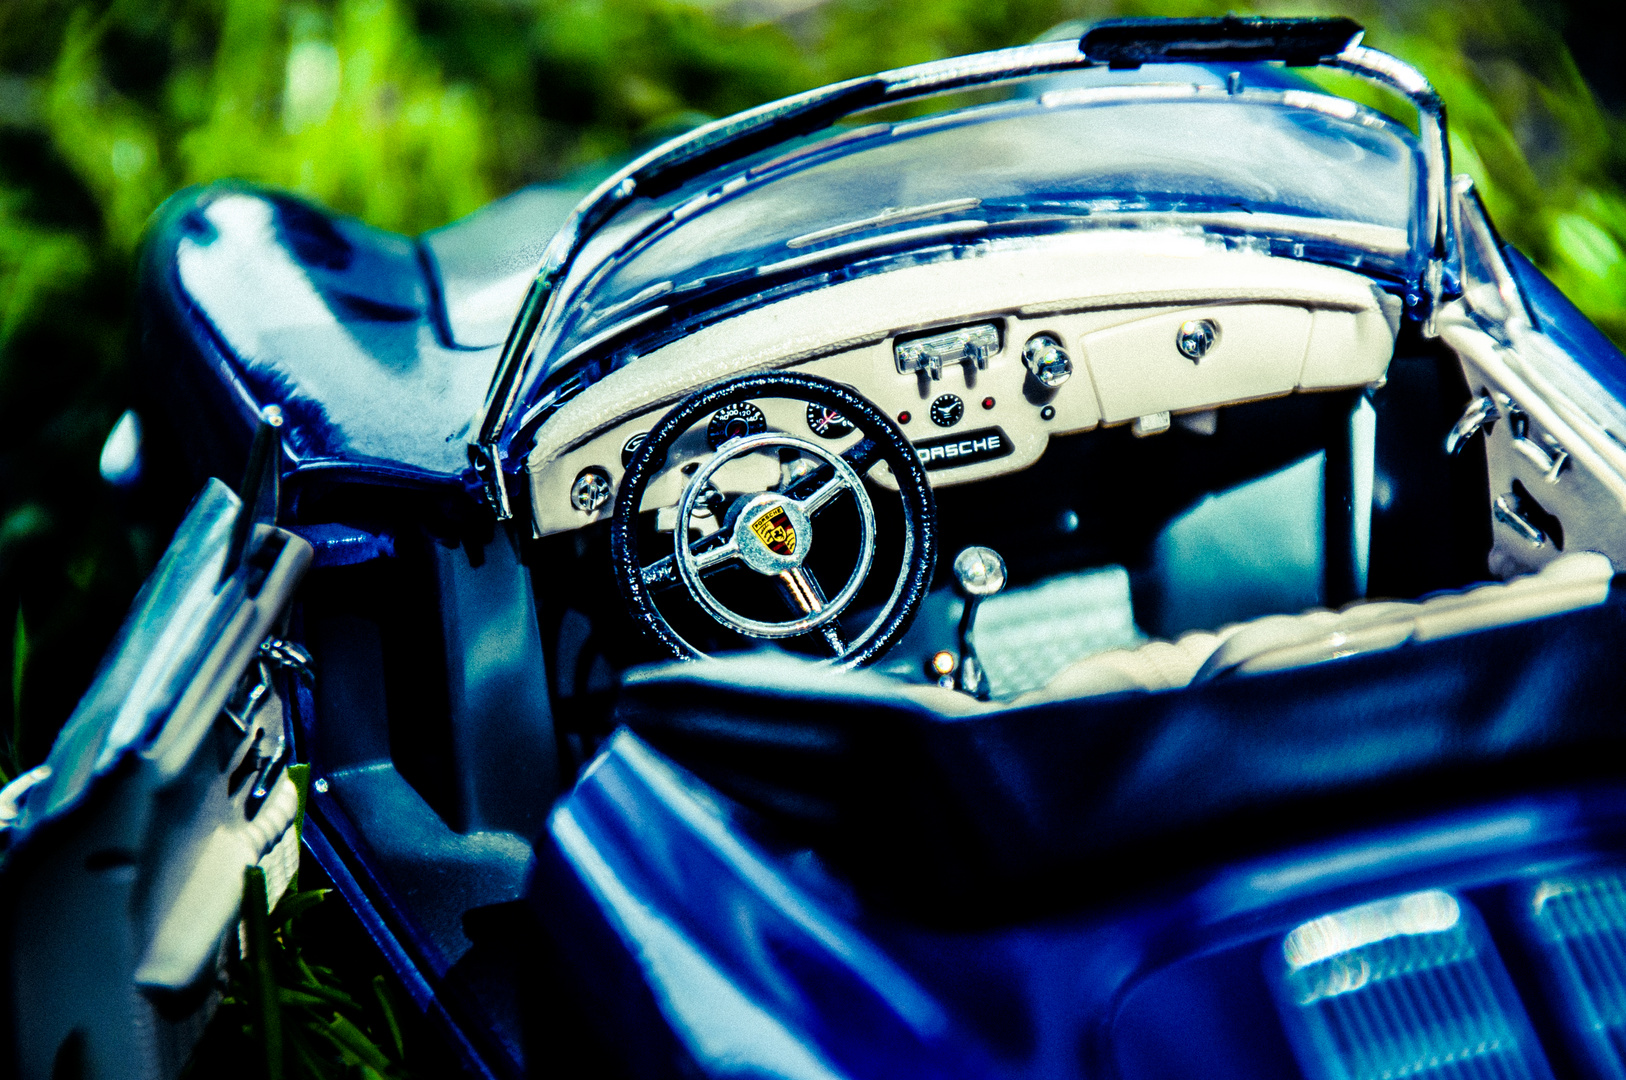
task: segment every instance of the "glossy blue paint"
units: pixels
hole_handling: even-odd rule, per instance
[[[283,409],[287,473],[387,483],[458,483],[467,465],[464,442],[496,360],[496,347],[466,348],[450,340],[441,298],[455,281],[430,275],[424,249],[415,241],[315,209],[289,196],[226,184],[181,192],[161,208],[144,252],[147,331],[163,343],[165,366],[151,373],[184,418],[175,423],[203,470],[235,475],[259,410],[274,404]]]
[[[628,732],[620,733],[554,813],[545,847],[555,871],[533,882],[532,902],[576,953],[577,969],[617,1047],[668,1047],[665,1056],[623,1051],[639,1076],[700,1075],[1080,1077],[1300,1077],[1300,1066],[1272,997],[1283,937],[1293,927],[1334,909],[1422,888],[1450,888],[1499,927],[1493,947],[1517,956],[1520,907],[1540,877],[1620,862],[1626,790],[1607,788],[1502,803],[1344,837],[1147,891],[1108,879],[1083,879],[1071,915],[945,928],[928,907],[901,917],[864,902],[808,852],[773,843],[752,816]],[[1527,1001],[1541,995],[1541,982],[1525,971],[1517,988]]]
[[[1612,657],[1626,640],[1626,604],[1618,596],[1603,606],[1524,625],[1190,690],[944,717],[890,691],[873,675],[796,682],[783,660],[741,659],[647,674],[623,687],[619,732],[551,816],[529,898],[589,986],[610,1039],[673,1048],[664,1058],[635,1062],[637,1075],[676,1075],[689,1060],[705,1075],[1082,1077],[1301,1076],[1302,1057],[1279,1013],[1282,938],[1296,925],[1346,907],[1422,889],[1450,889],[1489,922],[1495,950],[1519,960],[1522,906],[1540,876],[1626,861],[1626,793],[1607,777],[1621,703]],[[1559,1053],[1567,1014],[1543,1014],[1541,980],[1517,965],[1509,1024],[1532,1046],[1519,1001],[1537,1017],[1548,1053]]]
[[[1282,936],[1326,912],[1421,888],[1449,889],[1509,956],[1529,887],[1544,872],[1615,863],[1626,850],[1626,793],[1609,787],[1625,702],[1614,671],[1626,641],[1626,602],[1557,618],[1325,665],[1153,695],[1121,695],[948,719],[885,685],[832,678],[813,696],[771,679],[728,681],[726,664],[627,678],[614,718],[624,723],[535,835],[554,794],[554,751],[580,735],[563,716],[557,743],[542,644],[528,562],[476,523],[449,544],[411,505],[377,528],[295,524],[329,574],[308,591],[296,621],[327,670],[293,702],[299,754],[323,776],[306,842],[421,1009],[445,1028],[472,1069],[519,1072],[548,1063],[527,1041],[555,1018],[520,990],[546,978],[521,943],[544,923],[612,1047],[637,1075],[840,1077],[1301,1077],[1307,1070],[1282,1018]],[[1202,226],[1218,242],[1357,268],[1396,292],[1417,284],[1418,148],[1404,129],[1367,113],[1226,96],[1228,70],[1178,65],[1037,79],[1008,101],[941,116],[834,131],[760,153],[630,207],[593,240],[581,264],[603,268],[579,293],[560,345],[535,368],[507,436],[522,435],[565,395],[665,339],[789,291],[1051,232],[1228,213],[1240,220]],[[251,187],[221,185],[179,194],[158,215],[143,276],[155,382],[201,470],[234,476],[261,408],[283,408],[292,494],[327,481],[469,490],[465,443],[504,336],[546,242],[578,192],[536,188],[413,241]],[[1521,255],[1508,255],[1537,325],[1626,402],[1626,360]],[[1393,256],[1302,240],[1261,215],[1379,225],[1406,239]],[[1512,976],[1548,1051],[1564,1042],[1568,1017],[1537,1002],[1537,980],[1515,963]],[[1140,102],[1089,96],[1119,83],[1201,84],[1209,94]],[[1307,89],[1280,69],[1240,64],[1245,88]]]
[[[1510,244],[1502,244],[1502,250],[1536,328],[1546,334],[1601,384],[1617,401],[1626,403],[1626,355],[1601,331],[1526,257]]]
[[[808,1080],[845,1076],[972,1076],[986,1073],[974,1048],[958,1036],[941,1006],[873,943],[753,842],[739,817],[720,812],[714,797],[627,732],[615,737],[549,823],[550,838],[628,949],[680,1043],[702,1065],[723,1061],[746,1063],[761,1074]]]
[[[392,558],[395,552],[394,538],[386,533],[375,533],[345,525],[333,523],[295,526],[292,531],[311,544],[314,552],[312,568],[354,565],[380,558]]]

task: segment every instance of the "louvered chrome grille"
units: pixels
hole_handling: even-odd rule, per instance
[[[1447,1080],[1549,1080],[1551,1074],[1492,943],[1466,903],[1446,892],[1431,890],[1350,908],[1303,924],[1284,939],[1278,986],[1280,1004],[1306,1074],[1325,1080],[1401,1080],[1417,1076]]]
[[[1586,1045],[1601,1075],[1626,1079],[1626,875],[1618,870],[1542,881],[1532,893],[1531,916],[1545,962],[1569,1006],[1564,1012],[1575,1035]]]

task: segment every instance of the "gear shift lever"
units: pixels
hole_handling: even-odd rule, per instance
[[[959,629],[961,661],[958,687],[980,700],[989,700],[990,690],[987,677],[976,655],[971,636],[976,612],[982,600],[1001,591],[1006,583],[1006,567],[1003,558],[990,547],[972,546],[964,549],[954,558],[953,569],[957,590],[964,599],[964,607]]]

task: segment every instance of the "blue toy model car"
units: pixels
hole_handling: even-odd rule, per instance
[[[292,760],[313,770],[304,840],[423,1011],[481,1076],[543,1075],[584,1051],[596,1072],[707,1077],[1626,1077],[1626,601],[1611,583],[1626,550],[1626,361],[1526,259],[1499,240],[1465,177],[1451,177],[1444,105],[1414,69],[1362,45],[1349,20],[1222,19],[1102,22],[1076,37],[854,79],[705,126],[634,161],[564,216],[558,193],[534,189],[412,241],[268,192],[224,184],[176,195],[154,224],[143,263],[147,375],[199,477],[248,475],[239,495],[210,479],[49,762],[2,795],[8,1069],[45,1078],[69,1055],[94,1077],[170,1075],[208,1011],[250,865],[262,864],[273,894],[294,865]],[[1313,64],[1374,80],[1416,107],[1417,133],[1300,77]],[[962,90],[981,94],[962,108],[848,125],[846,117]]]

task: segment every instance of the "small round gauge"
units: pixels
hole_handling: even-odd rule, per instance
[[[806,417],[809,428],[818,436],[828,439],[839,439],[851,433],[855,427],[842,414],[830,407],[810,402],[807,407]]]
[[[712,415],[707,428],[707,441],[712,450],[716,450],[725,443],[734,439],[764,432],[767,426],[765,416],[758,407],[748,401],[724,406]]]
[[[943,394],[934,400],[930,407],[930,417],[935,424],[941,427],[952,427],[960,421],[964,412],[964,404],[961,398],[953,394]]]

